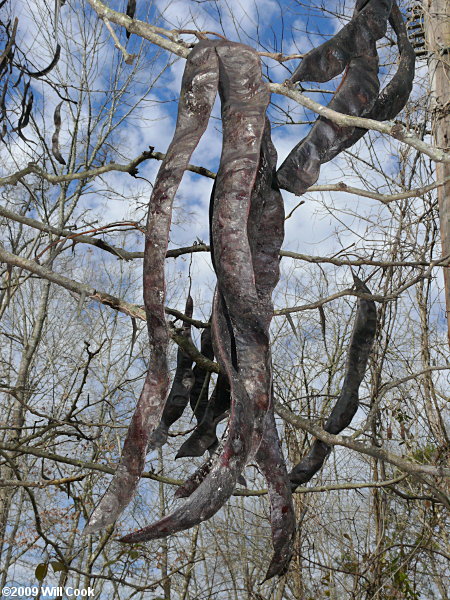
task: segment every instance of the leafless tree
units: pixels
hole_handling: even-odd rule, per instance
[[[336,88],[335,82],[301,91],[277,82],[289,77],[303,54],[350,19],[351,3],[314,4],[291,0],[267,3],[213,1],[137,4],[137,19],[125,17],[126,5],[91,0],[60,2],[0,2],[0,56],[6,66],[0,84],[1,138],[0,343],[0,534],[1,586],[56,585],[95,589],[96,597],[183,599],[219,598],[428,600],[449,598],[448,404],[450,386],[443,272],[449,259],[441,254],[438,191],[443,189],[442,166],[450,162],[447,148],[437,146],[431,138],[436,115],[425,54],[419,60],[413,95],[394,125],[341,115],[323,109]],[[298,523],[294,557],[287,575],[261,584],[270,555],[269,509],[262,475],[253,463],[244,471],[247,487],[239,486],[228,504],[210,520],[189,531],[163,540],[129,546],[118,542],[119,533],[134,531],[174,509],[173,491],[204,459],[174,460],[183,438],[195,425],[191,411],[173,426],[164,449],[150,454],[137,495],[115,526],[85,538],[81,531],[114,470],[149,360],[142,303],[141,265],[145,215],[153,181],[172,129],[183,62],[202,31],[210,31],[257,48],[273,95],[269,111],[280,155],[296,143],[319,111],[340,124],[355,124],[371,130],[365,137],[323,169],[321,178],[301,199],[285,193],[286,239],[280,257],[281,279],[274,296],[275,312],[271,330],[277,422],[289,464],[296,465],[317,437],[334,448],[322,471],[293,495]],[[214,119],[195,157],[178,196],[167,262],[167,318],[171,325],[173,369],[188,289],[194,300],[193,338],[196,345],[210,315],[214,282],[207,237],[207,205],[220,151],[220,123]],[[351,271],[367,281],[378,309],[376,338],[360,395],[360,409],[344,436],[327,434],[322,428],[341,389],[358,293],[351,284]],[[390,32],[379,44],[383,78],[388,79],[396,65]],[[217,378],[217,364],[196,358],[211,371],[211,391]],[[432,59],[448,65],[448,52]]]

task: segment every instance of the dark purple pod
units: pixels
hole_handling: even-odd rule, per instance
[[[406,27],[400,11],[396,3],[394,2],[389,20],[392,27],[397,37],[397,44],[400,56],[397,70],[391,80],[381,92],[370,114],[370,117],[381,121],[393,119],[405,106],[412,90],[413,83],[415,72],[415,52],[409,40]]]
[[[191,391],[190,400],[190,406],[199,424],[202,420],[208,405],[209,392],[209,386],[204,382],[207,382],[207,371],[198,365],[195,365],[193,370],[195,379],[193,387]],[[211,327],[207,327],[202,331],[201,338],[201,354],[210,360],[214,360],[214,353],[212,343]]]
[[[280,187],[301,196],[307,189],[318,180],[321,164],[329,161],[345,148],[348,140],[352,138],[355,127],[342,127],[323,117],[319,117],[316,121],[306,137],[292,150],[277,172],[277,176]],[[378,59],[375,46],[373,43],[372,52],[363,56],[351,59],[343,79],[337,91],[328,106],[334,110],[354,116],[363,116],[369,112],[376,100],[379,91],[378,70]]]
[[[230,407],[230,387],[224,375],[219,373],[217,383],[204,413],[203,418],[194,431],[182,445],[177,453],[176,458],[187,457],[189,456],[194,457],[201,456],[209,449],[215,449],[218,442],[216,431],[218,423],[224,418]]]
[[[136,0],[128,0],[126,10],[126,14],[132,19],[133,19],[135,14],[136,8]],[[128,40],[131,34],[129,31],[126,31],[126,36]]]
[[[338,434],[350,424],[359,406],[358,390],[363,379],[376,331],[376,310],[375,301],[359,298],[357,311],[347,356],[344,381],[341,393],[324,427],[325,431],[334,434]],[[292,471],[290,475],[290,479],[293,489],[304,483],[308,482],[322,466],[331,449],[328,445],[321,441],[315,440],[312,445],[310,451]],[[370,295],[370,290],[359,278],[353,275],[356,289]]]
[[[279,254],[284,238],[284,202],[277,183],[276,175],[277,153],[271,139],[270,122],[266,116],[264,133],[261,144],[261,153],[257,176],[252,194],[247,229],[255,278],[256,291],[264,307],[265,317],[268,321],[266,326],[269,326],[273,311],[272,296],[273,291],[278,282],[280,274],[279,263]]]
[[[256,456],[257,463],[267,481],[269,497],[271,506],[271,517],[272,539],[274,552],[264,580],[269,579],[276,575],[280,576],[287,572],[293,553],[293,546],[296,528],[296,522],[290,483],[277,431],[272,407],[267,413],[264,434]]]
[[[346,71],[342,81],[329,105],[335,111],[353,116],[369,116],[377,100],[379,91],[378,70],[378,57],[376,49],[376,41],[385,34],[389,15],[392,7],[392,0],[368,0],[366,4],[359,3],[350,22],[331,39],[306,55],[291,78],[292,82],[307,80],[325,81],[336,75],[346,67]],[[318,179],[321,164],[327,162],[354,143],[361,135],[354,127],[342,127],[323,117],[319,117],[307,135],[291,152],[278,170],[277,175],[280,187],[301,196]]]
[[[398,66],[396,71],[389,83],[383,88],[370,111],[366,116],[380,121],[390,120],[396,117],[404,107],[411,93],[412,89],[415,72],[415,53],[408,37],[406,27],[399,9],[396,3],[394,2],[389,19],[391,25],[397,37],[397,44],[400,56]],[[350,147],[360,139],[367,133],[367,129],[355,128],[352,135],[346,140],[340,151]],[[330,158],[334,158],[334,154]]]
[[[160,423],[150,436],[148,447],[148,451],[161,447],[166,443],[170,427],[181,417],[189,401],[191,391],[194,384],[194,374],[192,368],[192,359],[180,348],[177,349],[177,365],[172,385],[162,416]],[[185,308],[185,316],[192,318],[193,310],[193,302],[191,296],[188,296]],[[183,322],[182,335],[189,338],[191,337],[191,327],[189,323]]]
[[[197,44],[188,57],[182,83],[182,91],[178,108],[178,118],[174,137],[158,172],[150,201],[145,242],[143,273],[144,301],[146,311],[151,359],[141,395],[127,433],[119,465],[113,479],[91,517],[84,532],[92,532],[114,522],[132,498],[144,467],[149,437],[160,422],[169,391],[169,377],[167,359],[169,335],[165,318],[165,263],[174,197],[193,152],[206,128],[217,92],[218,78],[218,63],[214,43],[206,39]]]
[[[353,16],[349,23],[342,28],[339,32],[328,41],[313,49],[305,56],[290,78],[290,82],[309,81],[324,82],[328,81],[341,73],[353,58],[372,53],[374,42],[386,34],[387,22],[392,6],[392,0],[368,0],[364,2],[357,2]]]
[[[55,54],[52,60],[49,65],[40,71],[34,72],[27,71],[28,75],[34,78],[39,78],[44,76],[51,72],[58,62],[60,57],[61,47],[58,43],[55,50]]]
[[[61,165],[66,165],[66,161],[62,156],[60,151],[59,142],[59,138],[61,126],[61,107],[64,101],[61,101],[56,107],[54,113],[54,120],[55,130],[52,137],[52,154]]]
[[[279,253],[284,237],[284,203],[275,178],[277,154],[271,140],[269,120],[267,118],[261,146],[260,162],[255,186],[252,194],[249,218],[247,229],[249,238],[257,293],[264,307],[263,315],[266,321],[267,333],[273,312],[272,293],[279,279]],[[287,571],[292,554],[295,534],[295,514],[292,500],[290,484],[274,418],[272,398],[272,391],[270,387],[270,404],[265,417],[264,432],[259,446],[255,448],[255,459],[267,482],[271,509],[270,516],[272,532],[273,556],[266,574],[266,579],[283,574]],[[267,373],[272,374],[270,353],[266,365]]]

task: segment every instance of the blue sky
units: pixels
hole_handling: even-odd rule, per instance
[[[133,74],[114,116],[118,126],[107,143],[110,158],[125,162],[150,146],[161,152],[165,151],[173,134],[181,79],[185,61],[174,57],[132,34],[127,46],[130,52],[142,52],[138,68],[125,65],[109,34],[87,3],[76,0],[62,8],[56,38],[48,24],[53,14],[53,4],[42,0],[17,0],[15,7],[20,20],[19,39],[37,69],[47,65],[53,53],[57,38],[63,48],[57,76],[73,85],[69,96],[80,101],[78,88],[84,80],[93,91],[90,108],[102,115],[94,134],[98,135],[106,118],[113,98],[105,91],[113,87],[121,88]],[[138,17],[168,28],[206,29],[252,45],[262,51],[305,52],[339,29],[346,20],[336,18],[333,13],[351,14],[353,2],[330,1],[322,10],[314,9],[311,4],[293,0],[265,0],[258,2],[247,0],[156,0],[150,3],[137,1]],[[286,223],[285,249],[311,254],[331,255],[353,244],[356,249],[369,245],[378,253],[383,253],[383,240],[368,239],[366,232],[376,220],[384,222],[392,218],[389,210],[376,201],[347,194],[325,193],[305,194],[305,202]],[[76,220],[86,213],[103,224],[128,219],[143,219],[159,163],[152,161],[140,166],[140,174],[144,179],[134,179],[123,173],[111,173],[90,183],[89,192],[82,198],[72,218]],[[207,214],[212,181],[187,172],[175,201],[174,223],[170,240],[172,246],[189,245],[197,239],[208,241]],[[359,174],[351,171],[343,155],[322,167],[318,183],[334,183],[342,181],[357,187],[369,186],[379,191],[398,191],[380,172],[365,169]],[[217,102],[208,128],[191,161],[216,171],[221,152],[220,111]],[[38,125],[49,140],[53,130],[53,111],[60,98],[48,87],[33,79],[32,84],[39,109],[36,115]],[[281,162],[292,148],[307,132],[309,124],[291,124],[273,127],[273,137]],[[395,178],[398,170],[398,144],[391,139],[373,137],[379,170]],[[284,119],[283,111],[288,111],[294,122],[312,121],[315,117],[282,96],[275,96],[269,113],[276,124]],[[199,289],[213,289],[214,279],[208,255],[200,254],[193,256],[192,272]],[[62,106],[63,125],[61,135],[62,154],[67,155],[73,130],[75,105],[66,104]],[[286,67],[264,57],[263,71],[271,80],[281,82],[289,75]],[[82,64],[83,42],[93,54],[95,35],[100,36],[93,62],[84,79],[76,66]],[[188,260],[168,261],[169,276],[175,279],[188,270]],[[368,162],[373,159],[365,138],[350,150]],[[19,140],[13,156],[18,165],[28,162],[30,156]],[[349,269],[335,270],[336,285],[347,287],[351,282]],[[287,213],[298,203],[298,198],[283,191]],[[142,246],[142,238],[128,235],[126,245]],[[81,118],[86,120],[89,108],[86,97],[81,101]],[[326,103],[330,95],[312,93],[313,98]],[[113,8],[125,10],[126,2],[110,2]],[[283,259],[283,267],[286,272],[294,267],[291,261]],[[122,43],[126,43],[125,32],[115,26]],[[324,84],[324,89],[333,89],[340,80]],[[174,302],[182,307],[184,301],[181,295]],[[293,70],[299,61],[291,61],[288,65]],[[388,49],[381,48],[382,57],[387,56]]]

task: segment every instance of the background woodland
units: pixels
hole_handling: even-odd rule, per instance
[[[337,0],[323,4],[298,0],[184,0],[137,3],[137,17],[153,26],[126,38],[126,30],[101,13],[99,0],[70,0],[56,7],[45,0],[0,1],[0,56],[6,60],[13,31],[16,49],[0,81],[0,586],[55,585],[95,588],[97,598],[188,600],[213,598],[258,599],[448,600],[450,585],[449,506],[449,346],[443,271],[450,260],[441,247],[439,204],[449,187],[449,157],[433,147],[448,119],[448,99],[437,94],[433,73],[440,67],[448,76],[448,50],[439,52],[430,33],[430,4],[400,6],[413,27],[418,55],[415,85],[408,105],[397,119],[416,140],[408,144],[375,130],[323,168],[318,183],[299,199],[285,191],[286,229],[272,331],[277,424],[290,466],[296,464],[308,449],[340,391],[357,298],[352,287],[352,271],[367,282],[378,304],[377,334],[361,394],[361,407],[351,427],[331,442],[334,448],[323,470],[294,495],[299,530],[294,558],[287,576],[260,585],[270,556],[269,508],[261,476],[252,464],[244,471],[247,482],[215,517],[192,530],[163,540],[127,547],[115,539],[169,512],[175,504],[172,493],[203,459],[175,460],[177,450],[194,424],[190,411],[173,428],[166,447],[148,456],[147,470],[135,498],[114,528],[82,538],[84,524],[113,473],[149,360],[142,299],[142,250],[147,206],[158,165],[172,135],[184,58],[195,38],[191,31],[212,31],[260,50],[264,76],[273,84],[281,84],[299,63],[297,58],[340,28],[350,17],[354,2]],[[194,299],[193,337],[198,346],[202,325],[208,321],[215,282],[208,251],[208,201],[222,146],[218,106],[205,137],[195,153],[178,195],[167,261],[167,317],[176,333],[188,291]],[[269,114],[280,161],[304,135],[317,115],[294,100],[295,94],[327,105],[340,79],[290,94],[273,94]],[[380,79],[387,80],[395,67],[396,51],[390,30],[380,44]],[[52,63],[58,44],[60,57],[49,72],[35,76]],[[114,0],[108,6],[125,13],[125,3]],[[449,23],[448,5],[443,11],[441,22]]]

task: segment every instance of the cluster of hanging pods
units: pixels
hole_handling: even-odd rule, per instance
[[[190,402],[198,424],[176,456],[200,456],[208,450],[212,458],[180,487],[175,496],[187,498],[173,513],[139,531],[126,535],[121,541],[130,543],[164,537],[191,527],[213,516],[232,494],[248,461],[255,461],[266,479],[269,493],[274,553],[266,578],[286,572],[292,554],[295,526],[292,491],[318,472],[331,448],[317,440],[299,464],[288,475],[274,419],[269,329],[273,311],[271,296],[279,277],[279,253],[283,240],[284,209],[280,188],[301,195],[318,179],[320,166],[357,141],[367,131],[357,128],[339,126],[320,116],[306,137],[295,147],[277,171],[277,158],[266,113],[270,98],[268,87],[262,78],[260,58],[251,47],[226,40],[201,40],[189,54],[183,78],[175,134],[158,173],[150,201],[145,242],[143,287],[151,356],[144,385],[126,438],[116,474],[91,516],[86,532],[92,532],[114,522],[132,498],[144,467],[147,452],[165,443],[169,429]],[[210,326],[202,334],[201,351],[209,360],[215,357],[221,369],[213,393],[208,399],[208,374],[179,348],[174,379],[170,390],[167,354],[169,335],[164,313],[165,287],[164,268],[174,197],[190,158],[206,128],[218,92],[220,96],[223,133],[222,155],[210,202],[210,237],[212,260],[217,277]],[[392,119],[404,106],[411,91],[414,72],[414,56],[399,9],[393,0],[357,0],[352,20],[332,38],[305,56],[289,82],[330,80],[345,70],[344,77],[329,106],[342,113],[381,120]],[[376,309],[373,300],[360,298],[347,356],[346,370],[342,391],[324,428],[336,434],[349,425],[358,407],[358,389],[363,378],[376,328]],[[388,19],[396,35],[400,57],[397,72],[380,93],[376,41],[385,35]],[[217,443],[216,426],[229,413],[227,436],[222,444]],[[370,294],[366,285],[355,276],[355,289]],[[186,303],[186,316],[192,316],[192,299]],[[184,325],[183,336],[190,336],[190,325]]]

